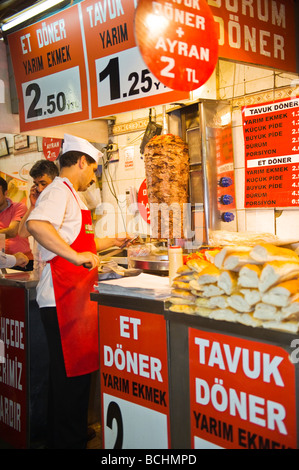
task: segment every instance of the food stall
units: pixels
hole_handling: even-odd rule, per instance
[[[299,234],[286,236],[284,217],[293,218],[299,204],[295,185],[290,192],[289,183],[297,184],[298,132],[298,77],[294,52],[295,33],[293,5],[282,1],[284,8],[272,12],[251,6],[246,15],[237,2],[208,2],[219,29],[219,59],[216,74],[206,68],[203,47],[199,68],[194,47],[190,49],[189,86],[187,91],[181,80],[165,84],[157,70],[151,75],[146,48],[153,44],[138,44],[143,56],[139,52],[133,28],[134,9],[130,2],[122,2],[123,10],[104,19],[94,0],[84,0],[46,20],[9,36],[9,47],[17,52],[14,65],[20,104],[21,133],[62,138],[64,130],[72,124],[74,134],[106,146],[103,171],[114,167],[119,191],[125,195],[126,222],[122,228],[134,227],[138,220],[142,242],[128,247],[126,261],[117,260],[125,269],[112,267],[111,280],[104,280],[103,269],[99,273],[99,282],[90,296],[98,305],[100,333],[100,401],[103,444],[104,448],[298,448],[297,425],[297,381],[296,340],[298,331],[296,320],[287,318],[297,312],[280,312],[289,307],[290,297],[283,291],[283,305],[272,306],[263,299],[263,308],[255,306],[261,303],[259,285],[238,287],[239,259],[262,269],[267,261],[250,263],[249,252],[263,243],[286,246],[296,255],[291,243],[299,240]],[[282,75],[274,72],[263,94],[263,69],[258,69],[256,87],[244,89],[244,83],[251,83],[248,64],[290,73],[281,89],[277,84]],[[172,245],[181,249],[181,261],[176,268],[173,281],[169,283],[170,253]],[[106,230],[110,220],[98,205],[94,217],[96,235]],[[200,282],[201,268],[189,267],[195,259],[198,267],[207,263],[218,275],[206,284]],[[109,136],[96,137],[96,128],[88,138],[88,128],[105,120]],[[158,108],[157,126],[149,126],[145,117],[149,109]],[[114,201],[108,191],[109,177],[106,173],[102,194],[104,203]],[[230,256],[230,265],[214,265],[215,256]],[[51,25],[60,28],[51,44],[46,41]],[[168,65],[185,57],[181,40],[181,53],[167,58]],[[194,34],[195,27],[184,2],[185,20]],[[50,57],[37,69],[32,67],[38,57]],[[237,77],[237,63],[243,64],[244,77]],[[53,59],[60,52],[66,60],[57,65]],[[167,42],[160,41],[159,55],[164,54]],[[113,207],[113,217],[122,221],[122,215]],[[138,149],[143,136],[147,137],[142,153]],[[74,81],[71,93],[66,84],[69,80]],[[162,202],[165,211],[154,212]],[[216,59],[211,44],[211,63]],[[160,76],[159,87],[153,76]],[[140,119],[140,108],[147,110]],[[238,288],[230,291],[234,280]],[[186,42],[193,45],[192,34]],[[204,38],[206,50],[210,39]],[[244,159],[241,166],[239,159],[241,152]]]

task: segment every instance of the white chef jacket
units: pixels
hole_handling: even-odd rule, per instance
[[[13,255],[3,253],[5,252],[0,251],[0,268],[10,268],[15,266],[16,262],[16,257]]]
[[[72,244],[79,234],[81,227],[81,209],[88,209],[85,205],[74,189],[70,181],[66,178],[56,177],[51,184],[46,187],[38,197],[35,207],[29,216],[27,220],[38,220],[47,221],[51,223],[63,239],[70,245]],[[56,306],[50,265],[48,262],[42,272],[41,277],[37,286],[37,295],[36,299],[39,307],[51,307]],[[38,244],[38,247],[42,261],[49,261],[57,255]],[[71,187],[76,196],[75,198],[68,187],[64,183],[64,181]]]

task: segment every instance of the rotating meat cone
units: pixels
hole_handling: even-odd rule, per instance
[[[184,238],[184,230],[187,214],[183,207],[188,201],[189,158],[187,144],[179,137],[172,134],[164,134],[152,138],[147,144],[144,151],[145,166],[147,185],[148,198],[150,209],[152,236],[154,238]]]

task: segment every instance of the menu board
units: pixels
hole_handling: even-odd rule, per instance
[[[86,0],[8,36],[19,102],[20,126],[21,132],[79,121],[87,120],[132,110],[185,99],[189,96],[187,92],[174,91],[164,85],[148,70],[136,45],[134,34],[134,15],[136,6],[134,0],[123,0],[119,2],[98,2],[94,0]]]
[[[242,108],[245,154],[245,208],[278,207],[299,207],[299,97],[289,99],[280,100]]]
[[[80,22],[77,7],[75,6],[12,34],[8,38],[13,65],[19,102],[20,127],[21,131],[65,124],[71,122],[86,120],[89,118],[88,93],[87,80],[84,64],[84,51],[80,31]]]
[[[105,449],[145,449],[169,448],[170,442],[169,402],[167,348],[166,323],[163,315],[155,314],[120,308],[107,307],[100,304],[99,309],[100,354],[103,441]]]
[[[278,449],[297,448],[296,410],[295,368],[287,351],[278,346],[212,332],[202,331],[190,328],[189,333],[190,397],[191,444],[193,448],[202,449],[224,448],[229,449]]]
[[[8,286],[1,286],[0,295],[0,307],[1,311],[0,322],[0,434],[0,440],[8,443],[14,447],[19,449],[23,449],[27,447],[29,440],[28,429],[28,414],[27,405],[28,401],[27,372],[26,368],[27,348],[26,321],[25,317],[26,293],[25,289]]]

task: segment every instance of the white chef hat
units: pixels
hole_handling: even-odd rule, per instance
[[[95,160],[96,164],[97,162],[98,164],[99,158],[103,156],[102,152],[95,148],[91,143],[86,140],[72,135],[66,134],[64,134],[64,142],[62,148],[62,152],[65,153],[69,151],[78,151],[88,155]]]

